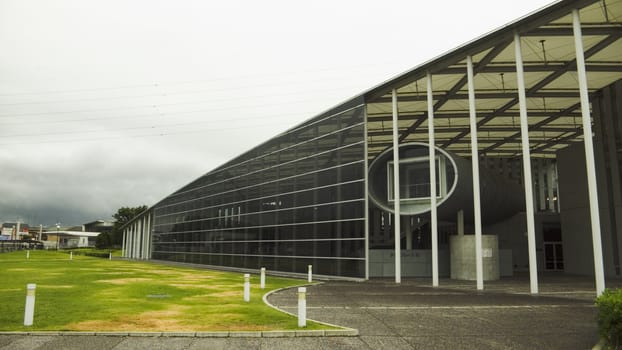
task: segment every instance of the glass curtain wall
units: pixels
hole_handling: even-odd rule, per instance
[[[264,267],[270,270],[305,273],[308,265],[312,265],[315,274],[365,278],[365,128],[364,107],[359,105],[334,113],[328,113],[280,135],[200,178],[155,205],[155,221],[152,258],[164,260],[253,269]]]

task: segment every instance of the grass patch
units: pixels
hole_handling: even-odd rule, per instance
[[[30,259],[26,260],[26,252],[0,253],[0,331],[68,330],[81,331],[202,331],[287,330],[297,329],[297,319],[268,307],[262,300],[263,294],[275,289],[300,285],[304,281],[266,276],[266,290],[259,289],[259,275],[251,275],[251,302],[243,302],[243,274],[158,265],[142,262],[103,259],[74,254],[72,261],[66,253],[51,251],[30,251]],[[37,283],[34,325],[30,327],[23,326],[25,296],[27,283]],[[326,326],[312,322],[307,322],[307,329],[331,329]]]

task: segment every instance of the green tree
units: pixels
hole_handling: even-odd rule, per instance
[[[96,248],[101,249],[112,247],[110,234],[106,232],[101,232],[96,238],[95,244]]]
[[[113,214],[113,218],[115,219],[115,223],[111,232],[111,239],[113,245],[121,245],[122,243],[123,231],[122,233],[121,227],[123,226],[133,218],[147,209],[146,205],[135,207],[122,207],[118,209],[117,213]]]

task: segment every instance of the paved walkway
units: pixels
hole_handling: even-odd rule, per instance
[[[556,276],[541,277],[539,296],[530,296],[528,279],[519,277],[486,283],[484,292],[476,292],[474,283],[442,280],[440,288],[431,288],[429,279],[405,279],[400,286],[389,280],[374,280],[366,282],[329,282],[308,288],[308,318],[359,329],[358,337],[247,338],[134,337],[118,336],[46,336],[0,335],[0,349],[116,349],[373,349],[590,349],[598,340],[595,318],[596,310],[593,304],[594,288],[592,280],[588,278]],[[271,295],[269,302],[287,311],[295,313],[297,298],[295,288]],[[608,281],[608,287],[622,284],[618,281]]]

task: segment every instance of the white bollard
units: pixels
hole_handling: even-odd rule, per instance
[[[250,300],[250,274],[244,274],[244,300],[245,302],[249,302]]]
[[[306,327],[306,288],[304,287],[299,287],[298,290],[298,327]]]
[[[112,254],[110,251],[109,256],[109,260],[112,260]]]
[[[29,251],[27,251],[26,258],[27,259],[29,259],[29,254],[30,256]]]
[[[260,281],[260,288],[263,289],[265,288],[265,276],[266,268],[264,267],[261,268]]]
[[[25,308],[24,321],[24,326],[33,326],[34,313],[35,299],[35,294],[36,284],[27,284],[27,292]]]
[[[311,283],[312,281],[312,265],[308,265],[308,282]]]
[[[70,256],[69,260],[72,260],[73,258],[73,252],[70,252]]]

